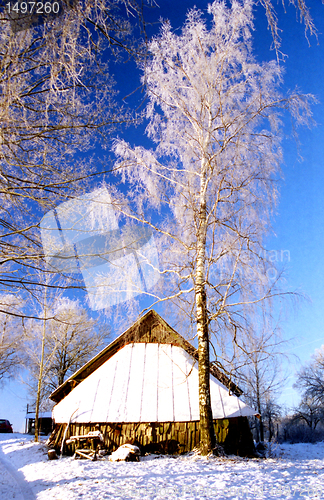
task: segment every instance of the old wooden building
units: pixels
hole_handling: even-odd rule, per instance
[[[55,428],[51,438],[51,443],[55,448],[60,448],[63,435],[67,438],[71,435],[80,435],[99,427],[104,437],[106,447],[112,451],[122,444],[133,438],[143,445],[174,440],[179,442],[181,452],[188,451],[199,445],[198,355],[195,348],[164,321],[155,311],[151,310],[79,370],[52,393],[51,398],[56,404],[53,410]],[[224,374],[212,365],[210,371],[210,383],[212,408],[217,441],[224,446],[227,452],[244,455],[252,452],[253,444],[247,417],[257,413],[238,398],[242,392]],[[71,448],[67,447],[65,452],[73,452]]]

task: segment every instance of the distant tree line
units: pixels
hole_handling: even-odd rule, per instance
[[[256,441],[260,440],[260,420],[262,421],[263,435],[263,440],[269,441],[286,442],[294,443],[299,442],[315,442],[324,440],[324,345],[317,349],[309,362],[304,365],[297,374],[297,378],[294,387],[300,391],[301,398],[300,402],[296,407],[290,408],[280,408],[275,398],[267,391],[263,394],[262,399],[261,414],[261,418],[258,423],[258,419],[251,419],[251,425]]]

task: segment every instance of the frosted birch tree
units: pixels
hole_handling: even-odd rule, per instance
[[[281,70],[277,62],[257,64],[252,53],[253,2],[247,0],[241,3],[234,1],[229,9],[224,2],[216,1],[208,8],[211,28],[207,28],[200,11],[191,10],[180,34],[174,33],[169,23],[164,23],[160,35],[154,38],[149,45],[150,56],[142,72],[147,91],[147,134],[154,147],[147,149],[140,146],[132,147],[122,140],[115,141],[114,152],[119,158],[117,168],[128,188],[128,205],[119,203],[120,210],[128,216],[150,225],[155,231],[160,247],[162,290],[154,292],[157,301],[171,301],[195,323],[198,340],[201,447],[203,453],[208,453],[214,442],[209,387],[209,338],[212,333],[219,334],[229,333],[233,342],[238,343],[250,315],[272,296],[278,284],[278,278],[271,280],[267,271],[270,263],[262,248],[263,237],[269,232],[272,212],[276,202],[281,155],[280,142],[280,112],[288,108],[298,123],[305,123],[309,119],[308,98],[296,92],[284,97],[280,94]]]

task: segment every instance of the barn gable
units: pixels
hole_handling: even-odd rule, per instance
[[[128,329],[87,363],[77,371],[51,394],[50,398],[56,403],[60,401],[64,398],[78,385],[113,356],[121,349],[128,344],[141,343],[152,344],[156,343],[161,344],[169,344],[181,348],[193,358],[198,361],[198,352],[190,343],[179,334],[158,314],[153,310],[151,310],[137,321]],[[210,367],[211,374],[236,396],[240,396],[242,392],[229,378],[216,367],[212,365]]]

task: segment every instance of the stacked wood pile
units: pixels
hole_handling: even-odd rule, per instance
[[[110,451],[114,451],[122,445],[126,443],[137,441],[142,448],[153,443],[160,443],[163,449],[171,453],[166,447],[165,443],[169,441],[179,442],[176,452],[182,453],[190,451],[199,445],[200,439],[199,421],[193,421],[191,422],[136,423],[111,423],[89,424],[81,424],[73,423],[69,425],[65,436],[66,440],[64,447],[64,453],[71,455],[75,453],[75,440],[71,442],[70,436],[82,436],[99,429],[104,439],[103,446]],[[254,447],[246,416],[236,418],[215,420],[214,425],[217,442],[222,445],[228,454],[245,455],[252,454]],[[49,446],[59,451],[61,447],[62,441],[67,425],[68,424],[57,424],[48,442]]]

